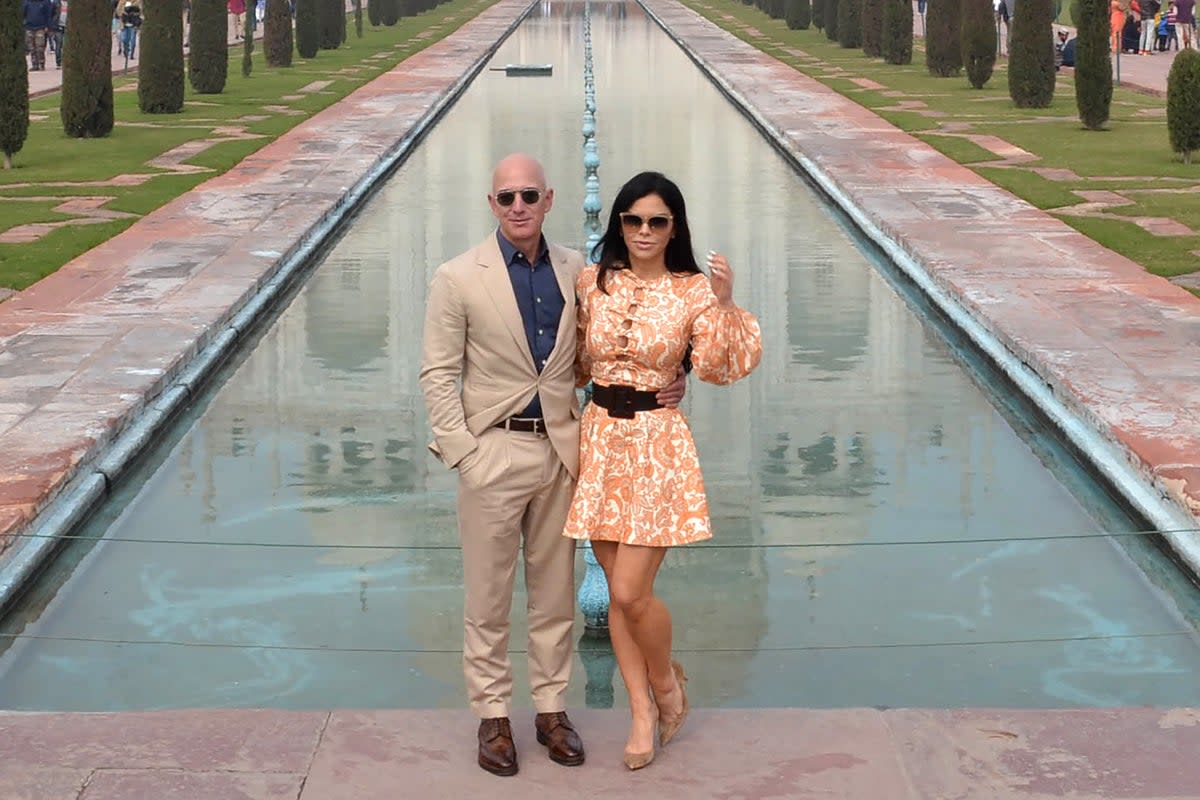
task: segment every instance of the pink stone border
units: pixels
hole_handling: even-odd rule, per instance
[[[309,251],[414,147],[426,127],[448,107],[534,5],[527,0],[500,0],[454,32],[300,125],[234,167],[142,219],[116,237],[77,258],[52,275],[0,305],[0,509],[0,552],[23,532],[58,533],[103,494],[126,460],[112,455],[130,456],[150,438],[151,428],[181,407],[205,376],[270,305],[269,291],[282,291]],[[0,569],[0,604],[12,587]],[[46,540],[27,539],[18,550],[26,550]],[[7,563],[23,557],[9,553]]]
[[[726,32],[685,6],[663,0],[639,0],[713,80],[872,238],[936,300],[942,295],[952,307],[943,307],[986,350],[1018,385],[1023,387],[1109,480],[1163,531],[1182,556],[1200,574],[1200,538],[1196,534],[1200,498],[1200,299],[1080,234],[1065,223],[993,185],[860,106]]]

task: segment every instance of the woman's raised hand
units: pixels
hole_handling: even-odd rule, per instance
[[[733,296],[733,272],[726,258],[715,251],[708,251],[708,262],[711,286],[720,306],[726,309],[734,308]]]

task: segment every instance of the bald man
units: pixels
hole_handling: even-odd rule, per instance
[[[464,670],[470,707],[478,718],[478,763],[485,771],[504,776],[517,774],[518,762],[510,721],[512,671],[508,650],[516,558],[523,552],[528,616],[528,666],[537,741],[547,747],[551,760],[571,767],[584,763],[584,747],[564,708],[573,655],[575,542],[562,536],[578,469],[580,410],[575,391],[576,323],[575,280],[585,261],[578,252],[545,242],[542,226],[555,198],[539,161],[519,152],[505,157],[495,167],[488,201],[499,228],[476,246],[439,266],[429,289],[420,380],[434,437],[430,448],[445,465],[458,471],[458,519],[464,567]],[[663,405],[676,406],[683,396],[683,378],[659,394]]]

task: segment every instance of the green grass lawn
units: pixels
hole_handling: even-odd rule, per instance
[[[116,125],[110,136],[100,139],[72,139],[61,131],[58,93],[32,100],[29,135],[11,170],[0,170],[0,233],[20,225],[70,218],[51,210],[57,203],[43,198],[100,195],[114,197],[105,207],[142,216],[229,168],[317,112],[334,103],[413,54],[444,38],[490,5],[492,0],[453,0],[417,16],[402,19],[396,26],[372,28],[364,19],[364,37],[357,39],[351,15],[347,41],[337,50],[321,50],[313,60],[296,59],[290,69],[267,68],[260,41],[255,44],[253,73],[247,79],[241,75],[242,45],[231,47],[226,89],[219,95],[197,95],[187,86],[184,110],[178,114],[145,115],[137,108],[136,77],[114,77]],[[96,225],[66,226],[32,243],[0,244],[0,287],[23,289],[134,223],[135,218]],[[210,172],[184,175],[148,166],[148,162],[187,142],[209,138],[226,139],[183,163],[209,168]],[[53,186],[47,184],[101,182],[126,174],[153,175],[139,186]],[[217,130],[232,126],[264,138],[232,139]],[[331,81],[318,91],[302,93],[298,90],[318,81]],[[302,114],[282,113],[284,107]]]
[[[1170,217],[1200,232],[1200,163],[1184,164],[1169,146],[1163,99],[1117,87],[1106,131],[1088,131],[1079,124],[1071,78],[1060,74],[1053,104],[1047,109],[1015,109],[1008,95],[1005,59],[998,60],[995,75],[981,91],[970,87],[965,77],[935,78],[924,67],[923,40],[915,40],[914,64],[898,66],[864,56],[861,50],[844,49],[816,29],[789,31],[786,24],[736,0],[682,0],[722,28],[869,109],[953,159],[1041,209],[1055,209],[1084,202],[1076,192],[1092,190],[1127,191],[1135,203],[1112,210],[1117,215]],[[1200,270],[1200,236],[1167,237],[1151,235],[1134,223],[1108,219],[1079,218],[1064,214],[1060,218],[1090,238],[1144,266],[1149,272],[1168,277]],[[968,139],[934,133],[940,131],[997,136],[1038,158],[1021,166],[994,167],[999,157]],[[886,86],[884,90],[864,90],[844,76],[830,76],[830,66]],[[1035,174],[1031,167],[1073,170],[1078,180],[1055,181]],[[911,108],[897,109],[900,100],[925,102],[927,109],[945,115],[932,118]],[[1174,188],[1175,193],[1145,194],[1137,189]],[[897,90],[906,93],[904,98],[884,96]],[[800,51],[810,58],[795,56],[787,50]]]

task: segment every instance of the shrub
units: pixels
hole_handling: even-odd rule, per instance
[[[826,0],[812,0],[812,26],[821,31],[824,27],[824,22],[825,4]]]
[[[1178,53],[1168,75],[1167,102],[1167,121],[1171,146],[1174,151],[1181,154],[1184,162],[1190,164],[1192,151],[1200,150],[1200,50],[1183,50]]]
[[[199,94],[214,94],[222,92],[226,83],[228,68],[228,24],[227,5],[225,0],[192,0],[191,10],[190,45],[188,61],[188,75],[193,89]],[[71,8],[72,15],[75,9],[73,4]]]
[[[825,24],[825,33],[828,40],[833,41],[839,41],[838,31],[839,17],[839,8],[841,0],[825,0],[824,18]]]
[[[982,89],[992,75],[996,59],[997,42],[996,37],[994,11],[992,0],[961,0],[961,59],[966,69],[968,80],[973,88]]]
[[[939,77],[950,77],[958,75],[962,69],[961,28],[961,10],[958,2],[954,0],[944,0],[940,3],[935,0],[929,4],[926,16],[925,42],[926,46],[926,65],[930,74]]]
[[[910,0],[883,0],[883,33],[881,47],[883,58],[887,63],[899,65],[911,64],[913,49],[913,23],[912,6]]]
[[[266,0],[263,46],[267,64],[273,67],[290,67],[292,63],[292,55],[294,46],[290,0]]]
[[[1010,96],[1017,108],[1044,108],[1049,106],[1053,99],[1056,77],[1052,22],[1053,16],[1053,0],[1019,0],[1015,5],[1011,23],[1012,37],[1009,49],[1008,79]]]
[[[795,30],[799,29],[804,30],[809,28],[812,17],[812,8],[810,4],[810,0],[786,0],[786,21],[789,29]]]
[[[401,17],[401,0],[382,0],[381,19],[383,25],[388,26],[395,26]]]
[[[370,25],[374,27],[381,25],[381,17],[383,0],[367,0],[367,17]]]
[[[320,46],[321,28],[320,5],[323,0],[296,0],[296,14],[295,29],[296,49],[301,58],[310,59],[316,56]]]
[[[862,0],[860,28],[862,47],[865,54],[870,57],[879,58],[882,54],[883,20],[883,10],[884,0]]]
[[[113,12],[110,0],[75,0],[70,5],[69,15],[70,35],[64,37],[64,53],[60,115],[65,134],[77,138],[94,138],[106,136],[111,132],[114,122],[114,106],[111,64],[112,60],[112,39],[110,26]]]
[[[838,7],[838,42],[844,48],[855,49],[861,47],[861,10],[862,0],[839,0]]]
[[[24,29],[22,19],[22,0],[0,0],[0,150],[3,154],[4,169],[12,168],[12,157],[21,150],[28,134],[29,120],[29,86],[24,50]]]
[[[1110,51],[1110,34],[1109,3],[1105,0],[1078,0],[1072,7],[1072,15],[1078,26],[1075,54],[1074,81],[1076,100],[1080,120],[1085,127],[1092,130],[1099,130],[1108,121],[1113,93],[1113,75]]]
[[[363,38],[363,13],[362,0],[354,0],[353,6],[354,8],[354,14],[356,38]]]
[[[139,107],[143,113],[179,113],[184,107],[184,73],[182,9],[182,0],[152,0],[145,4],[143,24],[139,35],[141,57],[137,87]]]

